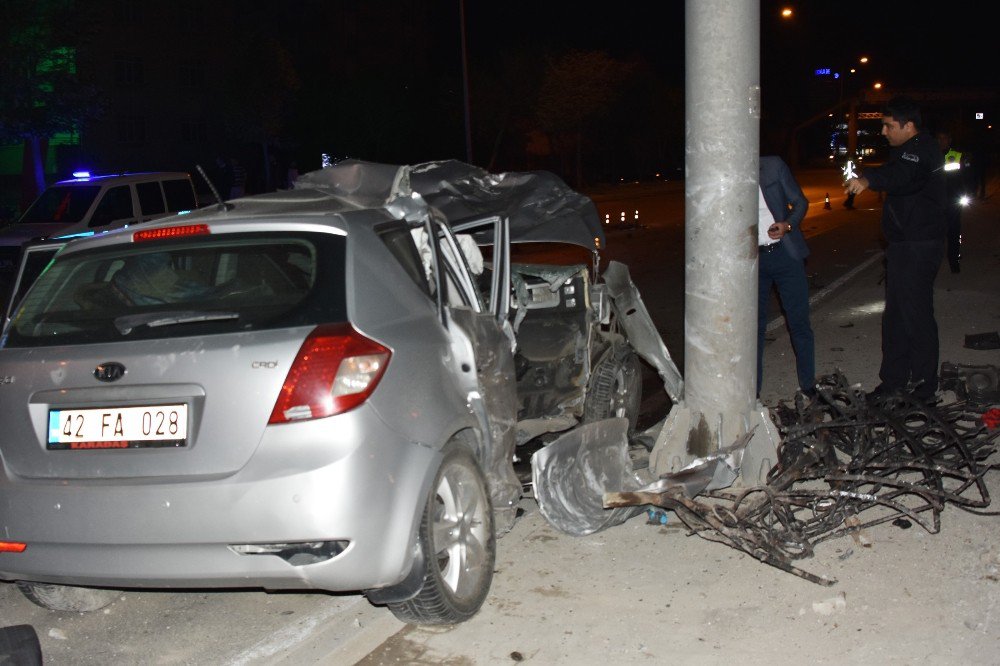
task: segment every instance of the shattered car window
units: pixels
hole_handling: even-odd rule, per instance
[[[405,225],[395,224],[378,230],[378,234],[383,242],[405,271],[425,294],[431,295],[431,288],[422,264],[421,257],[410,231]]]

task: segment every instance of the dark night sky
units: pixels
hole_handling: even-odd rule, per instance
[[[812,76],[813,69],[849,61],[861,53],[870,56],[869,74],[897,87],[996,86],[1000,83],[996,24],[989,15],[990,3],[970,1],[885,3],[851,0],[802,0],[786,3],[761,0],[762,83]],[[466,0],[469,49],[473,56],[530,44],[608,50],[613,56],[626,56],[633,52],[642,54],[668,82],[683,83],[684,27],[683,0],[608,2],[590,4],[560,0],[489,2]],[[782,6],[792,7],[796,13],[790,21],[778,16]]]
[[[775,15],[781,4],[765,0],[761,5],[766,12],[761,24],[764,56],[786,55],[789,62],[801,65],[807,74],[814,66],[831,65],[839,58],[846,63],[861,53],[870,56],[870,75],[883,80],[889,86],[922,88],[968,86],[996,86],[998,82],[996,70],[998,64],[995,23],[989,14],[990,4],[965,0],[938,2],[876,3],[850,0],[841,2],[819,1],[789,3],[798,12],[792,21],[780,21]],[[795,53],[800,51],[805,56],[799,63]]]
[[[558,0],[542,2],[527,2],[519,1],[489,3],[466,0],[469,51],[474,58],[521,47],[543,47],[555,51],[565,47],[586,50],[607,50],[613,57],[626,58],[638,54],[654,65],[665,80],[679,85],[683,83],[684,30],[683,17],[683,2],[605,2],[591,4]]]
[[[866,89],[878,79],[889,93],[902,89],[997,88],[997,52],[988,3],[959,0],[932,3],[919,0],[893,4],[854,0],[760,0],[760,63],[764,122],[769,136],[778,135],[829,108],[849,93],[845,87],[814,75],[818,67],[841,68],[865,54],[871,60],[854,79],[855,89]],[[497,97],[482,98],[511,66],[526,80],[544,69],[544,58],[570,50],[603,51],[620,60],[641,59],[650,65],[661,83],[682,90],[685,78],[685,0],[632,0],[592,3],[563,0],[464,0],[472,95],[472,122],[477,156],[489,156],[499,133],[499,118],[490,118],[482,104],[497,104]],[[419,15],[421,24],[369,23],[352,37],[366,44],[358,62],[363,74],[380,80],[382,86],[423,92],[417,108],[434,107],[429,116],[441,119],[439,133],[400,131],[412,141],[424,141],[413,150],[420,154],[463,154],[462,119],[460,0],[368,0],[360,6],[344,0],[292,0],[275,18],[272,4],[260,4],[260,18],[282,23],[293,50],[321,61],[327,43],[338,36],[308,37],[322,22],[315,17],[336,21],[337,14],[378,20]],[[780,18],[781,7],[790,6],[795,13],[791,21]],[[366,57],[374,57],[383,69],[364,66]],[[935,110],[940,123],[953,110]],[[353,154],[362,148],[349,144],[342,151]],[[513,86],[505,89],[513,96],[525,92]],[[381,126],[400,125],[391,118],[384,118]],[[410,50],[414,44],[424,51],[418,58]],[[381,106],[376,98],[368,101],[373,109]],[[632,109],[655,114],[658,109]],[[642,104],[645,97],[629,103]],[[518,140],[509,134],[504,141]]]
[[[559,56],[569,49],[604,52],[621,61],[643,60],[652,68],[620,68],[638,73],[604,115],[587,126],[588,159],[615,172],[633,167],[640,173],[654,163],[672,164],[682,159],[684,122],[681,95],[685,78],[685,0],[622,0],[591,3],[563,0],[464,0],[471,79],[469,107],[463,96],[459,10],[463,0],[286,0],[280,5],[264,0],[225,0],[220,36],[272,36],[289,54],[302,86],[289,95],[282,138],[303,164],[322,152],[385,161],[413,161],[467,156],[464,114],[469,108],[474,157],[505,168],[522,168],[535,157],[569,152],[563,147],[542,153],[527,139],[541,124],[536,114],[546,55]],[[846,92],[813,75],[816,68],[843,65],[863,54],[872,59],[857,85],[881,79],[889,92],[903,88],[998,87],[995,23],[985,14],[992,5],[973,1],[882,3],[854,0],[760,0],[762,128],[773,141],[842,100]],[[170,62],[186,57],[171,40],[160,55],[144,49],[143,56]],[[793,20],[782,20],[779,11],[786,3],[796,11]],[[237,47],[224,51],[235,62],[245,62]],[[234,82],[247,74],[234,67]],[[214,72],[227,72],[228,60]],[[544,162],[546,168],[566,167]]]

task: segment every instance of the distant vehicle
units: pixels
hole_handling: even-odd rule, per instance
[[[597,272],[604,237],[594,204],[549,173],[492,175],[456,161],[404,167],[349,161],[300,177],[294,190],[238,199],[219,206],[93,237],[27,245],[25,256],[45,269],[23,290],[0,340],[4,385],[0,395],[0,504],[3,508],[0,579],[15,582],[32,602],[56,610],[94,610],[114,600],[112,588],[157,587],[359,590],[409,623],[455,623],[475,615],[490,591],[498,537],[511,528],[524,489],[513,468],[515,447],[608,420],[634,429],[641,396],[640,365],[626,332],[635,301],[622,310]],[[594,265],[514,264],[512,243],[568,244],[585,249]]]
[[[58,235],[63,236],[86,234],[136,223],[148,221],[197,207],[197,199],[190,174],[183,172],[144,172],[94,176],[83,172],[71,179],[60,181],[47,188],[31,205],[18,220],[0,229],[0,281],[4,286],[5,295],[18,259],[20,248],[26,241]]]

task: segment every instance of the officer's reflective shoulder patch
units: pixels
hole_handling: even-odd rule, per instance
[[[902,159],[910,161],[917,163],[919,162],[919,156],[915,154],[909,153],[904,152],[901,157]]]

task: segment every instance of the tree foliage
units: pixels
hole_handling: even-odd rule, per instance
[[[573,50],[548,60],[538,100],[536,114],[542,129],[554,133],[577,132],[585,128],[588,123],[607,114],[634,68],[633,64],[614,59],[602,51],[583,51]]]
[[[230,62],[223,86],[224,96],[223,102],[228,129],[234,139],[255,142],[277,138],[282,135],[297,92],[301,85],[298,73],[286,48],[274,38],[261,34],[238,38],[238,57]]]
[[[585,130],[598,128],[597,121],[607,117],[631,76],[635,67],[633,63],[617,60],[602,51],[586,51],[572,50],[548,60],[537,102],[536,115],[540,128],[547,133],[553,146],[560,156],[564,173],[574,172],[577,187],[584,185],[583,155],[585,148]]]
[[[75,64],[76,50],[85,31],[81,22],[76,20],[77,13],[74,0],[4,0],[0,5],[0,140],[16,141],[48,138],[59,132],[75,130],[83,121],[100,115],[101,106],[94,87],[79,80]]]

